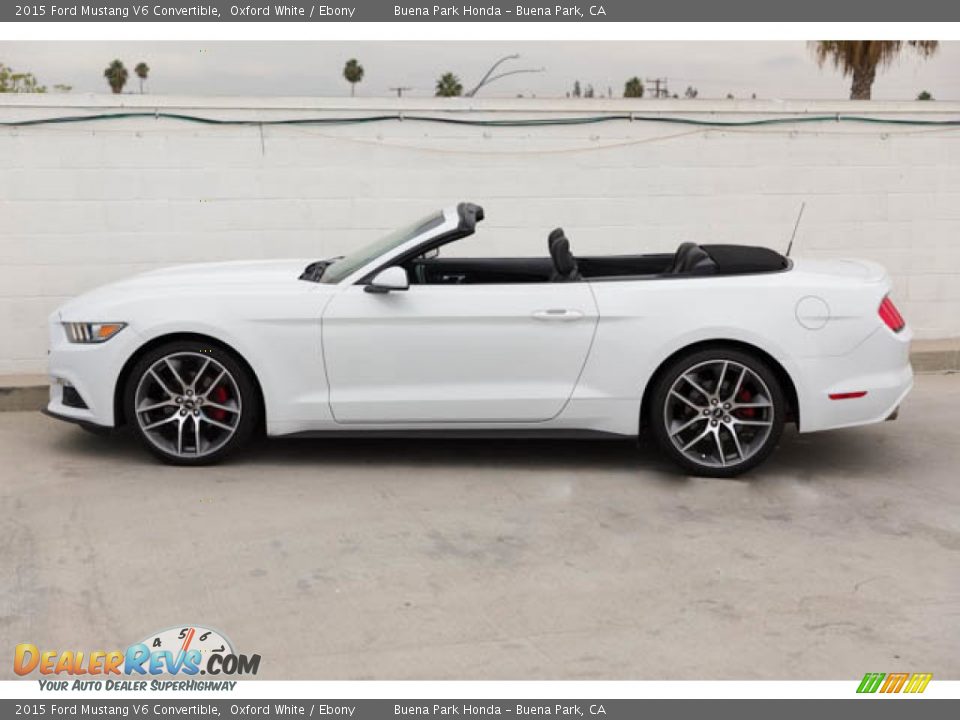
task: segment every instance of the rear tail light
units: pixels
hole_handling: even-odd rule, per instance
[[[890,329],[895,332],[900,332],[906,325],[905,321],[893,303],[889,296],[885,296],[878,309],[879,316]]]

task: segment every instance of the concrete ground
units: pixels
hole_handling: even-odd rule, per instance
[[[130,438],[100,438],[34,413],[0,412],[0,648],[31,641],[44,648],[113,649],[172,625],[199,623],[223,630],[241,652],[262,654],[261,678],[656,679],[855,679],[867,671],[927,671],[942,679],[960,679],[960,375],[921,376],[896,423],[802,437],[788,431],[775,457],[749,477],[732,481],[683,478],[652,451],[617,442],[369,440],[267,441],[232,464],[206,469],[176,469],[154,463]],[[3,662],[0,677],[12,677],[11,663]]]

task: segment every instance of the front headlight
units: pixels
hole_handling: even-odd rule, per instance
[[[65,322],[63,324],[68,340],[72,343],[89,344],[105,342],[115,335],[126,326],[126,323],[119,323],[115,322],[109,323]]]

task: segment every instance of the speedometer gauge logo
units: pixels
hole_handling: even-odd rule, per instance
[[[149,673],[166,672],[173,674],[183,673],[190,675],[255,675],[259,669],[260,655],[256,654],[248,656],[236,653],[233,643],[219,630],[200,625],[185,625],[171,627],[149,635],[136,646],[141,650],[134,662],[140,664],[140,659],[148,656]],[[162,662],[154,658],[163,658]]]
[[[200,665],[205,665],[209,655],[214,654],[234,655],[234,649],[232,644],[222,632],[203,626],[198,625],[183,627],[171,627],[152,634],[143,639],[141,643],[147,645],[152,652],[163,651],[170,651],[175,655],[180,652],[185,653],[194,650],[201,652],[202,661]]]

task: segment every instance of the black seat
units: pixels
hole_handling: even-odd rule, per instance
[[[715,264],[708,253],[698,244],[691,242],[685,242],[680,245],[674,257],[673,262],[666,274],[705,274],[711,272],[715,269]]]
[[[548,235],[548,247],[553,262],[554,270],[550,278],[551,282],[580,281],[582,277],[579,271],[577,262],[570,249],[570,244],[561,228],[557,228]]]

